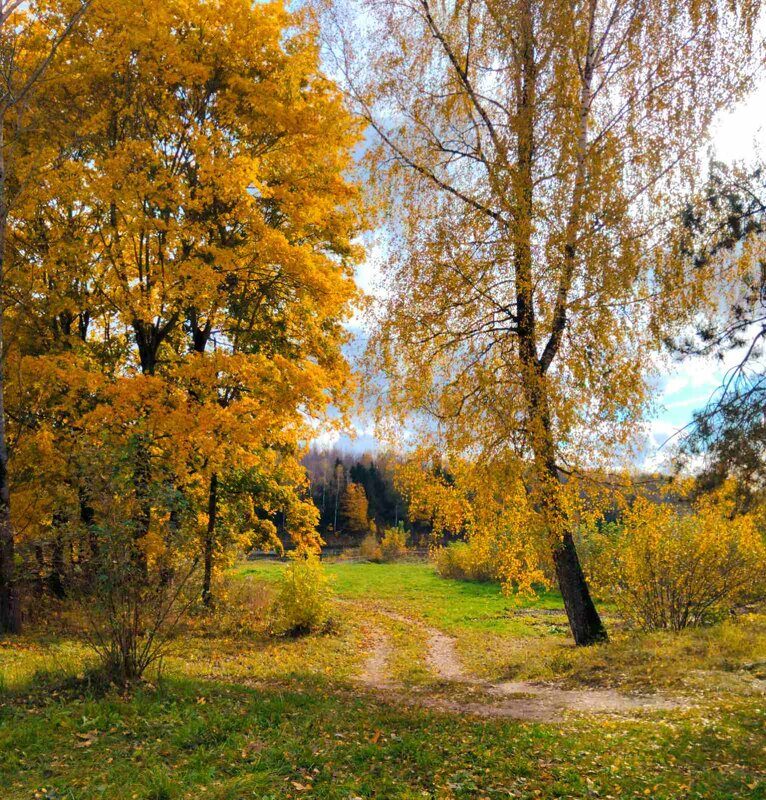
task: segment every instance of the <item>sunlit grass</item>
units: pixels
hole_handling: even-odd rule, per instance
[[[292,638],[269,634],[267,611],[282,564],[238,564],[220,590],[219,612],[192,616],[148,685],[129,692],[92,680],[93,658],[80,642],[35,629],[0,646],[0,797],[4,800],[35,798],[146,800],[285,798],[410,800],[419,799],[634,797],[718,799],[766,797],[766,705],[753,683],[766,677],[766,618],[757,615],[682,634],[634,634],[614,628],[611,643],[580,650],[570,645],[559,599],[551,593],[521,608],[492,585],[442,580],[428,564],[336,564],[329,566],[337,594],[331,630],[321,635]],[[682,702],[677,708],[634,718],[609,717],[571,718],[554,726],[431,712],[401,701],[402,685],[411,687],[414,698],[438,685],[440,696],[460,698],[471,689],[440,684],[426,662],[423,624],[452,634],[466,669],[480,676],[557,680],[573,686],[612,685],[630,689],[675,691]],[[356,682],[376,637],[387,636],[391,647],[387,671],[397,691],[365,689]],[[420,621],[415,625],[390,614]]]

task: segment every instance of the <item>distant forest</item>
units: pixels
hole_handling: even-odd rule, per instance
[[[407,501],[394,486],[395,456],[390,454],[352,454],[337,448],[321,449],[312,447],[303,461],[309,475],[311,496],[320,513],[320,531],[327,544],[356,544],[370,531],[381,532],[386,528],[404,524],[411,533],[412,544],[425,543],[430,531],[427,521],[410,519]]]

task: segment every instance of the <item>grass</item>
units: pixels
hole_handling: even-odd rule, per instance
[[[421,619],[451,633],[469,629],[502,634],[531,632],[519,622],[519,612],[525,608],[564,611],[560,595],[555,592],[544,592],[535,598],[508,597],[501,593],[496,584],[445,580],[438,575],[431,564],[422,562],[382,564],[370,563],[341,562],[328,564],[327,569],[333,580],[333,588],[339,597],[351,600],[379,602],[404,613]],[[239,565],[233,574],[241,576],[250,576],[269,581],[277,579],[284,566],[278,562],[262,562]]]
[[[353,798],[601,797],[704,798],[763,797],[764,710],[751,704],[734,705],[710,721],[687,715],[677,719],[626,722],[621,720],[579,721],[560,726],[474,720],[387,705],[323,681],[306,678],[300,689],[255,689],[223,683],[172,679],[153,691],[139,691],[128,698],[114,695],[92,697],[71,691],[1,707],[0,778],[4,798],[99,798],[154,800],[201,796],[217,800],[311,797],[337,800]]]
[[[558,592],[541,592],[535,597],[505,596],[495,584],[441,579],[431,564],[423,562],[386,564],[339,562],[327,565],[338,598],[369,608],[385,608],[422,621],[456,637],[458,649],[463,660],[474,672],[487,679],[520,678],[553,678],[566,671],[572,648],[562,600]],[[233,572],[233,576],[272,582],[277,580],[284,566],[277,561],[239,564]],[[382,619],[390,634],[398,637],[400,649],[405,648],[406,630]],[[418,632],[410,630],[410,637],[422,638]],[[419,673],[413,661],[413,674]]]
[[[32,630],[20,639],[0,640],[0,799],[137,800],[314,798],[318,800],[492,798],[766,798],[766,702],[752,691],[752,681],[766,665],[766,622],[761,616],[677,636],[620,634],[606,646],[575,651],[563,634],[540,627],[557,616],[528,610],[560,611],[560,600],[550,593],[524,609],[499,594],[497,587],[441,580],[426,564],[336,564],[330,567],[340,599],[336,626],[329,634],[292,639],[269,638],[259,623],[281,564],[243,564],[232,571],[232,609],[215,618],[193,619],[154,683],[126,694],[89,680],[90,658],[78,643]],[[685,703],[675,710],[647,712],[634,718],[570,716],[561,724],[535,724],[436,712],[363,690],[351,680],[364,663],[366,639],[375,628],[385,627],[396,649],[392,676],[416,687],[432,680],[425,663],[421,629],[384,616],[386,610],[416,617],[457,637],[462,653],[474,648],[472,665],[488,659],[498,672],[562,677],[574,685],[598,684],[683,689]]]

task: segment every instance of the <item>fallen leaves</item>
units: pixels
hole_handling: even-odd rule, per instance
[[[87,748],[92,746],[98,737],[98,731],[93,730],[86,733],[76,733],[75,735],[80,741],[76,742],[74,746],[77,748]]]

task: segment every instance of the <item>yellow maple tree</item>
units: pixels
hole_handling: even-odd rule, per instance
[[[352,269],[361,252],[353,242],[363,223],[359,189],[351,176],[360,129],[335,86],[320,71],[316,26],[307,12],[290,13],[281,2],[106,2],[96,2],[66,44],[65,64],[50,80],[44,103],[53,110],[74,106],[76,125],[37,129],[35,136],[53,153],[56,168],[44,172],[13,219],[14,271],[20,302],[13,315],[19,331],[12,356],[15,451],[11,466],[27,540],[47,546],[53,536],[53,515],[67,520],[76,558],[85,563],[103,555],[110,525],[121,542],[129,541],[141,573],[165,582],[185,559],[206,563],[204,596],[209,600],[212,571],[230,547],[275,540],[278,525],[303,547],[317,547],[316,513],[299,458],[316,422],[326,419],[329,404],[346,409],[353,379],[341,349],[347,337],[344,325],[358,296]]]

